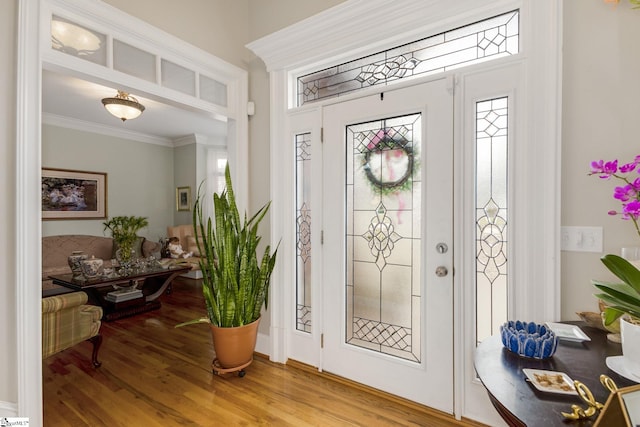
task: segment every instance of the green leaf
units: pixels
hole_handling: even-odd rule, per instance
[[[640,294],[640,271],[628,261],[621,257],[613,254],[609,254],[602,257],[601,259],[605,266],[615,275],[625,283],[632,287]]]
[[[624,311],[618,309],[613,307],[607,307],[604,312],[605,313],[604,320],[604,325],[607,326],[611,325],[613,323],[624,314]]]
[[[225,171],[226,189],[219,194],[213,194],[214,219],[204,218],[201,197],[202,182],[200,185],[194,207],[193,221],[196,239],[201,256],[200,265],[203,275],[203,292],[208,315],[212,324],[223,327],[241,326],[253,322],[259,317],[262,304],[266,307],[271,274],[275,266],[275,253],[271,257],[268,246],[259,265],[256,252],[261,239],[258,233],[258,229],[270,206],[270,201],[249,218],[245,215],[241,224],[232,184],[230,170],[228,164]]]

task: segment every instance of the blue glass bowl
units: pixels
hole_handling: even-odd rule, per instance
[[[558,339],[554,332],[546,326],[532,322],[525,322],[519,321],[508,321],[500,327],[501,337],[503,345],[512,352],[524,357],[539,359],[546,359],[550,357],[555,353],[558,343]]]

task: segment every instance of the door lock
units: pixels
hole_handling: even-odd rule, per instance
[[[441,242],[436,245],[436,251],[441,254],[443,254],[447,252],[448,251],[448,247],[446,243]]]
[[[448,269],[444,266],[438,266],[435,272],[436,276],[440,277],[444,277],[447,276],[448,272]]]

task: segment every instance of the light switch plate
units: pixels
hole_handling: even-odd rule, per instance
[[[561,250],[567,251],[586,252],[592,252],[601,253],[603,250],[603,231],[602,227],[589,227],[567,226],[561,226]]]

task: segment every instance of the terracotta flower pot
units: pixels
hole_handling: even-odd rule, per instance
[[[222,368],[231,369],[248,364],[253,358],[257,338],[257,334],[260,317],[257,320],[247,325],[236,327],[218,327],[210,324],[213,340],[214,348],[218,362]]]

